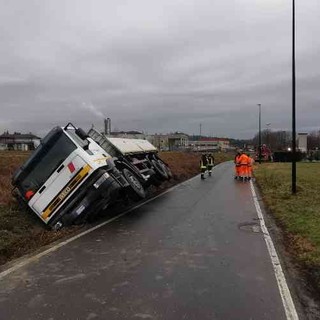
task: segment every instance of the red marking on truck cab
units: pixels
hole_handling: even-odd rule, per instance
[[[68,167],[71,173],[73,173],[75,171],[75,167],[73,163],[71,161],[68,165]]]

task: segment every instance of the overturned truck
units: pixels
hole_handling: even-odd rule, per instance
[[[17,171],[12,177],[13,193],[18,200],[30,209],[48,226],[56,230],[71,224],[82,222],[108,207],[111,203],[130,199],[138,201],[146,197],[146,189],[151,185],[159,185],[164,181],[170,179],[172,174],[167,164],[158,157],[157,150],[152,144],[145,140],[135,139],[108,138],[93,128],[87,133],[80,128],[75,127],[71,122],[64,127],[55,127],[42,139],[38,148],[34,151],[26,162]]]

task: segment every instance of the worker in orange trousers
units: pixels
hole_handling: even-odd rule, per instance
[[[240,180],[242,181],[246,181],[248,177],[248,167],[249,159],[247,155],[242,151],[241,150],[241,154],[239,160],[240,167],[239,172],[240,170]]]
[[[247,173],[247,179],[250,180],[252,179],[253,175],[253,169],[254,159],[252,157],[251,158],[249,154],[247,154],[248,158]]]

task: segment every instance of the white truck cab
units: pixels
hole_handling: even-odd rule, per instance
[[[15,194],[26,203],[31,210],[47,225],[56,229],[72,223],[93,213],[106,207],[117,195],[120,189],[128,186],[127,182],[113,164],[112,157],[81,129],[77,128],[70,123],[64,127],[56,127],[49,132],[35,151],[21,168],[17,171],[13,177],[12,183],[15,188]]]

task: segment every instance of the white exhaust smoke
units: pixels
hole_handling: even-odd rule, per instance
[[[105,119],[103,118],[105,118],[102,112],[96,108],[93,104],[93,103],[89,102],[91,103],[82,102],[82,107],[89,111],[95,115],[99,118]]]

